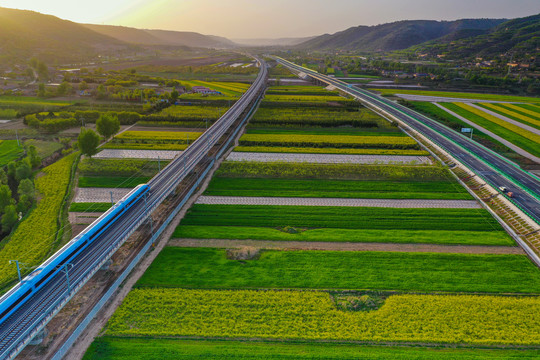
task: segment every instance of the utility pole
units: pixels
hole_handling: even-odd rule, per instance
[[[19,282],[22,282],[21,274],[20,269],[19,261],[17,260],[9,260],[9,264],[11,264],[15,263],[16,265],[18,276]]]
[[[16,129],[16,137],[18,146],[20,147],[20,144],[18,136],[18,129]]]
[[[160,162],[160,158],[158,155],[158,172],[162,171],[161,170]]]
[[[67,263],[63,265],[62,266],[61,272],[62,271],[65,273],[66,277],[68,291],[68,295],[71,291],[71,285],[69,275],[69,271],[74,265],[70,263]],[[69,265],[69,269],[68,268]]]

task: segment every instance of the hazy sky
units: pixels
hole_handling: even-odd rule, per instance
[[[356,25],[372,25],[406,19],[419,19],[452,20],[460,18],[510,18],[526,16],[540,13],[540,0],[534,0],[282,0],[84,0],[0,0],[0,6],[34,10],[77,22],[131,26],[141,28],[190,31],[223,36],[231,38],[268,38],[309,36],[336,32]]]

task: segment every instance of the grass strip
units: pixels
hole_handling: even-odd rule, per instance
[[[178,238],[209,239],[263,240],[278,241],[332,242],[363,242],[386,243],[412,243],[458,245],[516,246],[513,240],[505,231],[497,231],[483,232],[480,237],[478,232],[470,231],[417,230],[379,230],[326,228],[314,229],[290,228],[280,228],[240,226],[180,225],[175,230],[173,237]]]
[[[275,206],[243,205],[215,205],[195,204],[188,212],[180,224],[185,225],[238,226],[282,227],[289,226],[303,228],[324,228],[400,230],[455,230],[478,231],[498,231],[502,229],[495,219],[484,209],[422,209],[359,207]]]
[[[540,291],[540,271],[525,255],[482,255],[460,254],[382,252],[304,251],[278,251],[270,250],[261,252],[258,259],[243,261],[227,259],[227,250],[204,248],[187,248],[165,247],[137,283],[137,287],[169,287],[231,289],[253,288],[354,289],[372,289],[377,290],[483,292],[497,293],[502,292],[535,293]]]
[[[111,208],[113,206],[109,203],[72,203],[70,206],[69,211],[72,212],[104,212]]]
[[[332,154],[355,155],[398,155],[421,156],[430,156],[429,152],[422,150],[413,150],[409,149],[405,150],[401,149],[367,149],[345,148],[323,148],[301,147],[288,147],[266,146],[237,146],[233,151],[240,152],[249,152],[272,153],[296,153],[319,154]]]
[[[327,360],[348,360],[352,359],[379,360],[392,359],[397,360],[480,360],[503,359],[535,359],[540,357],[540,350],[484,349],[428,348],[379,346],[359,346],[355,344],[293,342],[272,342],[205,340],[193,340],[150,338],[126,338],[111,336],[104,336],[96,338],[85,354],[82,360],[167,360],[203,358],[209,360],[216,359],[241,359],[248,360],[271,359],[296,360],[312,359]]]
[[[466,189],[455,182],[448,181],[416,182],[370,181],[332,180],[307,179],[305,180],[289,179],[245,178],[233,178],[213,177],[205,193],[206,195],[223,196],[252,196],[275,197],[300,197],[351,198],[398,199],[473,199]]]
[[[441,166],[412,166],[348,164],[324,164],[302,163],[274,162],[258,162],[248,161],[244,162],[228,161],[224,161],[216,173],[217,176],[225,177],[244,178],[259,178],[264,177],[273,178],[296,179],[327,179],[360,180],[423,181],[448,180],[454,181],[449,171]]]
[[[89,177],[83,177],[79,177],[78,183],[78,187],[83,188],[91,187],[100,188],[131,188],[135,187],[140,184],[147,183],[152,177]]]

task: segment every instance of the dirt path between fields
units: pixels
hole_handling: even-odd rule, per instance
[[[482,254],[517,254],[522,255],[526,253],[519,247],[499,246],[450,245],[422,244],[368,243],[328,242],[277,241],[255,240],[237,240],[215,239],[172,239],[168,242],[168,246],[185,247],[233,248],[250,247],[269,249],[298,250],[316,250],[339,251],[377,251],[400,252],[420,252],[443,253]]]

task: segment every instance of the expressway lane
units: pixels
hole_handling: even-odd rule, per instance
[[[540,224],[540,179],[533,175],[523,170],[518,166],[487,148],[468,138],[427,117],[382,97],[351,86],[341,81],[326,76],[283,59],[276,58],[278,62],[292,70],[303,73],[314,79],[333,86],[359,100],[378,112],[400,120],[411,128],[425,136],[457,159],[485,181],[496,188],[504,186],[514,193],[515,198],[509,199],[525,212],[535,221]]]
[[[71,291],[68,290],[66,274],[61,271],[57,272],[44,287],[33,293],[24,304],[4,321],[0,325],[0,359],[10,359],[16,356],[28,342],[69,300],[100,268],[124,242],[130,234],[134,232],[177,186],[209,153],[212,148],[259,96],[266,84],[267,68],[263,60],[257,59],[260,66],[259,74],[253,84],[239,100],[217,121],[202,135],[148,183],[150,189],[145,199],[136,203],[127,211],[118,217],[114,223],[82,252],[69,261],[73,265],[69,270],[70,287]]]

